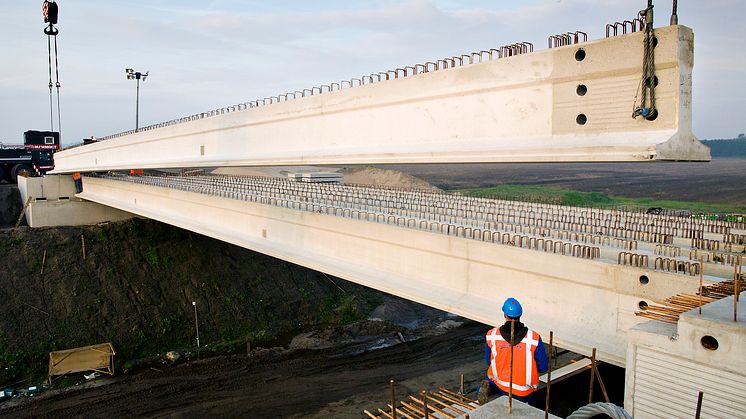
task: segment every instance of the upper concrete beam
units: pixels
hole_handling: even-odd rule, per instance
[[[655,52],[656,73],[659,83],[655,90],[659,117],[654,121],[631,117],[642,74],[643,34],[637,33],[415,75],[217,115],[143,131],[56,153],[56,173],[136,168],[332,164],[495,162],[563,162],[680,160],[709,161],[709,150],[691,133],[691,74],[693,62],[693,30],[678,25],[656,29],[658,42]],[[588,88],[583,97],[576,92],[579,84]],[[588,122],[581,126],[575,119],[582,113]],[[580,49],[585,53],[581,61],[575,55]]]

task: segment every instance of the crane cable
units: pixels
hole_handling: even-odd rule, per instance
[[[44,22],[49,24],[44,31],[48,38],[48,63],[50,106],[50,119],[51,131],[54,131],[54,100],[53,87],[56,87],[57,105],[57,124],[59,134],[61,138],[61,118],[60,95],[59,66],[57,37],[59,30],[53,25],[57,24],[58,16],[58,5],[53,1],[45,0],[42,5],[42,9]],[[52,71],[52,56],[54,53],[54,69],[55,77],[53,84]],[[54,49],[52,52],[52,38],[54,38]]]
[[[644,46],[642,73],[638,94],[635,98],[635,107],[632,114],[633,119],[641,116],[648,120],[653,120],[657,118],[658,112],[656,108],[655,93],[655,89],[657,82],[657,78],[655,75],[654,51],[657,41],[654,35],[653,22],[653,7],[652,0],[648,0],[648,7],[638,13],[645,21],[643,40]],[[637,100],[640,95],[641,97],[639,106],[636,106]],[[650,100],[649,106],[646,102]]]
[[[57,105],[58,127],[58,131],[61,138],[61,134],[62,136],[61,129],[61,120],[60,97],[60,90],[61,84],[59,81],[59,72],[58,55],[57,38],[58,37],[54,36],[54,44],[55,66],[55,79],[56,85]]]
[[[50,130],[54,132],[54,125],[53,112],[54,108],[53,103],[53,90],[52,67],[52,63],[51,40],[51,35],[48,35],[48,56],[49,64],[48,68],[49,76],[49,91],[50,113],[50,126],[51,126]]]

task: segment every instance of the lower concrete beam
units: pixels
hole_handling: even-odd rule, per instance
[[[508,295],[520,299],[526,308],[524,317],[527,324],[545,336],[552,330],[558,346],[586,355],[595,347],[600,360],[624,366],[626,354],[626,331],[643,320],[634,314],[641,300],[659,300],[674,294],[696,292],[699,283],[694,277],[658,272],[648,272],[603,262],[535,251],[373,222],[358,220],[186,191],[101,178],[86,178],[82,198],[154,219],[256,251],[491,325],[503,323],[499,305]],[[643,272],[650,277],[649,285],[642,285],[638,278]]]

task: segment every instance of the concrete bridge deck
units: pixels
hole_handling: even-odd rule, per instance
[[[559,345],[586,355],[596,346],[600,359],[619,365],[625,365],[626,331],[644,320],[634,315],[641,302],[661,300],[676,293],[694,293],[698,287],[698,261],[688,260],[688,251],[666,243],[675,236],[642,230],[650,224],[673,228],[681,221],[671,217],[592,209],[575,209],[463,197],[439,193],[341,185],[306,184],[281,180],[219,176],[85,176],[82,198],[184,228],[489,324],[500,323],[499,302],[511,294],[527,304],[526,321],[543,334],[553,329]],[[564,228],[536,227],[523,215],[526,211],[545,215],[534,220],[563,222],[563,217],[572,217],[597,227],[607,222],[638,225],[636,238],[612,237],[605,233],[620,234],[615,230],[585,233],[572,230],[574,224]],[[716,238],[742,240],[741,226],[702,220],[690,220],[676,231],[676,237],[685,241],[690,233],[715,246]],[[720,281],[728,263],[709,261],[702,265],[707,283]],[[666,258],[683,261],[683,270],[652,263],[665,252],[681,252]],[[647,253],[647,259],[618,259],[618,253]],[[720,250],[705,253],[727,256],[731,252]],[[653,250],[640,250],[643,243]]]

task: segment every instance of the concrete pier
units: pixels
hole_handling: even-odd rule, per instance
[[[44,177],[18,177],[18,186],[25,209],[25,216],[29,227],[73,226],[97,224],[103,222],[125,220],[136,216],[127,212],[76,197],[74,182],[69,175],[48,175]]]

